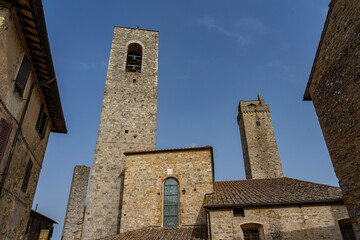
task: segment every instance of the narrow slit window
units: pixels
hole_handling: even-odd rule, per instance
[[[141,45],[136,43],[133,43],[128,46],[127,58],[126,67],[126,71],[128,72],[141,73],[142,63],[142,49]]]
[[[164,187],[164,214],[163,219],[164,223],[164,227],[176,227],[180,224],[178,222],[179,216],[178,218],[179,213],[178,208],[179,203],[178,198],[178,188],[179,188],[177,180],[173,178],[169,178],[165,180]]]

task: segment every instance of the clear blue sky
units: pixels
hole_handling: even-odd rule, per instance
[[[176,1],[154,0],[120,1],[116,0],[96,1],[68,0],[56,1],[44,0],[44,8],[50,44],[65,117],[69,133],[65,135],[52,133],[48,145],[34,203],[39,204],[38,211],[60,222],[55,227],[54,238],[60,240],[74,165],[92,165],[112,37],[114,26],[135,27],[160,31],[159,42],[159,67],[157,149],[212,145],[214,150],[216,180],[245,179],[239,129],[236,121],[238,100],[255,100],[259,91],[271,109],[271,114],[285,176],[326,184],[338,185],[312,102],[301,101],[326,17],[329,0],[272,0]]]

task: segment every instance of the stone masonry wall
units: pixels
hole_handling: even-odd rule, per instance
[[[212,151],[211,147],[206,149],[189,149],[161,152],[132,154],[126,156],[126,168],[121,226],[121,232],[138,229],[143,227],[154,226],[163,226],[163,201],[164,181],[171,176],[179,181],[179,222],[180,226],[197,225],[206,225],[205,210],[202,208],[205,194],[213,192],[213,182]]]
[[[88,182],[90,170],[91,167],[75,165],[72,181],[67,207],[62,236],[62,240],[75,240],[75,239],[79,240],[79,231],[82,231],[78,228],[83,225],[82,224],[84,216],[84,211],[87,192]]]
[[[155,149],[156,145],[157,94],[158,52],[158,32],[154,31],[115,27],[114,32],[106,81],[93,165],[91,175],[82,239],[95,239],[116,234],[120,231],[121,201],[125,162],[124,152],[131,150]],[[125,68],[127,56],[127,48],[130,43],[139,43],[142,47],[142,68],[141,73],[126,72]]]
[[[269,178],[284,177],[280,158],[274,132],[270,114],[270,107],[264,103],[259,94],[259,101],[240,101],[239,106],[238,122],[240,130],[241,140],[242,145],[246,176],[247,179],[254,179]]]
[[[338,0],[331,3],[327,23],[322,36],[322,42],[319,46],[317,60],[315,60],[314,70],[310,89],[310,93],[329,152],[341,188],[344,196],[344,200],[347,207],[355,229],[357,233],[357,239],[360,239],[360,144],[360,106],[359,102],[360,96],[360,0]]]
[[[266,238],[261,240],[337,240],[342,239],[340,230],[337,221],[341,219],[348,218],[348,214],[344,205],[301,205],[301,207],[297,206],[268,207],[248,208],[244,208],[244,217],[233,217],[233,209],[210,210],[211,231],[213,240],[229,239],[238,240],[245,240],[241,226],[244,224],[259,224],[263,226],[259,230],[259,233]]]
[[[51,128],[51,121],[47,127],[45,136],[42,140],[36,130],[36,124],[41,106],[44,101],[39,90],[35,89],[32,94],[22,127],[22,141],[17,142],[0,199],[0,239],[25,239],[25,233],[36,188]],[[11,115],[7,112],[4,106],[0,105],[0,119],[4,119],[12,124],[12,131],[3,157],[0,163],[0,173],[4,172],[6,164],[18,125],[11,116],[15,117],[19,121],[29,94],[30,88],[33,83],[37,81],[32,68],[22,97],[15,88],[14,80],[20,67],[24,54],[28,54],[28,50],[25,45],[21,42],[19,33],[16,28],[20,29],[16,19],[16,15],[14,9],[0,8],[0,98],[3,102]],[[21,188],[29,159],[33,162],[33,165],[27,189],[24,193]],[[4,176],[0,175],[0,179]]]

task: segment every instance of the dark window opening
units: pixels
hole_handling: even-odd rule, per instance
[[[133,79],[133,83],[137,82],[136,81],[136,79]]]
[[[235,208],[234,207],[233,212],[234,217],[244,217],[244,209],[242,208]]]
[[[256,126],[260,126],[260,122],[258,121],[256,121]]]
[[[130,131],[126,130],[125,129],[125,133],[128,133]]]
[[[133,43],[128,46],[128,50],[126,66],[126,71],[129,72],[141,73],[142,57],[142,46],[136,43]],[[135,79],[134,83],[136,81]]]
[[[26,55],[25,54],[19,70],[17,76],[15,80],[15,85],[21,96],[22,96],[27,82],[31,67],[31,64]]]
[[[36,129],[39,134],[40,138],[42,138],[42,140],[45,136],[47,125],[49,120],[47,115],[45,111],[45,105],[42,105],[40,111],[37,122],[36,127]]]
[[[0,126],[0,164],[4,155],[8,142],[12,128],[12,124],[11,123],[6,121],[5,119],[1,119]]]
[[[163,217],[164,227],[176,227],[179,225],[178,222],[178,207],[179,203],[178,198],[178,183],[176,179],[172,178],[169,178],[165,180],[164,187],[164,209],[163,213],[164,213]]]
[[[33,164],[31,159],[29,157],[29,159],[26,169],[21,189],[24,192],[26,192],[28,185],[31,174],[31,172]]]
[[[339,225],[341,233],[343,240],[356,240],[355,233],[352,226],[351,221],[350,219],[342,219],[344,220],[339,220]]]

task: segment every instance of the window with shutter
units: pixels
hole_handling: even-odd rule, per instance
[[[12,124],[11,123],[6,121],[5,119],[1,119],[0,126],[0,164],[4,155],[8,142],[12,128]]]
[[[45,107],[46,106],[42,105],[40,111],[37,122],[36,127],[37,132],[39,133],[40,138],[44,138],[45,136],[47,126],[48,122],[48,116],[47,116],[45,111]]]
[[[32,160],[29,157],[28,163],[26,169],[25,175],[24,176],[22,185],[21,190],[24,192],[26,192],[28,185],[31,174],[31,172],[33,164]]]
[[[17,76],[15,80],[15,84],[21,95],[23,95],[23,92],[25,88],[30,71],[31,67],[31,64],[26,55],[25,54],[19,70]]]

